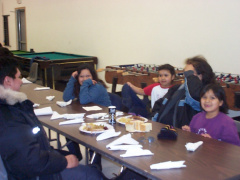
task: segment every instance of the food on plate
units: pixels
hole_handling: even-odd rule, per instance
[[[125,125],[126,127],[126,131],[133,132],[135,131],[134,124],[134,122],[132,121],[128,122],[127,121]]]
[[[133,121],[134,123],[134,129],[138,131],[140,131],[140,128],[141,124],[144,124],[144,122],[140,120]]]
[[[148,119],[138,116],[130,116],[132,117],[126,116],[128,117],[122,117],[117,119],[117,123],[118,122],[122,124],[126,124],[127,122],[139,120],[139,121],[146,122],[147,120]]]
[[[118,122],[125,123],[130,122],[132,119],[124,117],[120,118],[119,118]]]
[[[139,120],[134,120],[136,121],[131,121],[126,123],[125,125],[126,127],[126,131],[133,132],[150,132],[148,131],[152,130],[152,123],[144,123],[143,121]]]
[[[152,130],[152,123],[144,123],[140,125],[140,131],[150,132],[148,131]]]
[[[135,120],[145,121],[145,118],[138,116],[133,116],[131,117],[134,121]]]
[[[83,126],[83,130],[90,131],[101,131],[109,129],[108,128],[102,124],[97,125],[99,124],[90,123],[86,123],[84,127]]]

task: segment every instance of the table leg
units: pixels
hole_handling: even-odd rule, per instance
[[[88,154],[89,156],[88,149],[89,148],[85,147],[85,155],[86,159],[85,160],[85,164],[88,165],[89,163],[89,158]]]

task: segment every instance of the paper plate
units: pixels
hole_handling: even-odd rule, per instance
[[[125,117],[120,117],[116,119],[117,122],[121,124],[125,125],[125,122],[123,122],[122,123],[121,118],[128,118],[133,120],[134,121],[138,119],[132,119],[132,116],[123,116]],[[144,121],[144,123],[148,121],[149,120],[143,117],[140,118],[144,119],[143,123]]]
[[[109,130],[114,129],[113,126],[110,125],[110,124],[102,122],[99,122],[95,123],[83,123],[79,128],[80,131],[83,132],[93,134],[94,132],[94,134],[98,133],[102,133]],[[92,130],[94,131],[89,131],[85,129],[86,125],[87,124],[102,125],[105,127],[109,128],[106,130],[102,129],[104,130],[98,130],[96,131]]]

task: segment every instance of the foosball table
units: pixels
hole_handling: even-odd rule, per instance
[[[147,86],[154,83],[158,82],[158,65],[150,64],[146,64],[140,63],[138,64],[117,65],[111,66],[106,66],[105,71],[105,78],[106,82],[114,85],[119,84],[123,85],[124,84],[128,82],[130,82],[134,85],[141,88],[143,83]],[[240,110],[240,80],[239,75],[232,75],[229,73],[216,73],[216,79],[221,85],[224,89],[226,93],[227,98],[227,102],[230,109],[235,110]],[[176,75],[173,84],[180,84],[184,82],[183,72],[183,68],[175,68]]]

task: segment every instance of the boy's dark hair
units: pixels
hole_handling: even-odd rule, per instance
[[[5,77],[8,76],[14,79],[15,79],[15,76],[17,72],[18,64],[15,58],[11,56],[0,56],[0,84],[3,85]]]
[[[208,63],[206,59],[202,56],[197,56],[190,58],[186,59],[186,64],[192,64],[195,69],[198,75],[202,74],[202,80],[203,86],[204,86],[210,83],[215,83],[215,75],[211,67]]]
[[[98,77],[97,73],[94,68],[93,64],[84,63],[79,66],[77,72],[78,70],[78,76],[77,74],[76,79],[77,81],[75,82],[74,89],[74,93],[75,97],[78,97],[80,92],[80,85],[78,79],[79,76],[82,70],[87,69],[89,70],[92,76],[92,79],[96,81],[101,83],[105,88],[107,88],[106,84],[100,79]]]
[[[200,94],[200,98],[202,98],[206,92],[209,92],[207,91],[212,90],[214,94],[219,100],[219,101],[223,101],[222,107],[221,105],[219,109],[220,111],[221,112],[222,112],[226,114],[228,111],[228,106],[226,101],[226,97],[224,89],[218,84],[216,83],[211,83],[213,84],[209,84],[205,86],[202,90]]]
[[[4,47],[0,47],[0,56],[13,56],[13,53],[8,49]]]
[[[163,65],[162,65],[158,67],[158,71],[162,70],[166,70],[170,71],[170,72],[172,76],[175,75],[175,70],[173,66],[169,64],[165,64]]]

